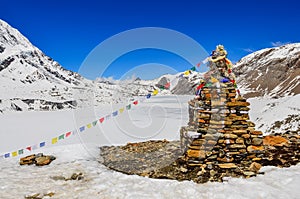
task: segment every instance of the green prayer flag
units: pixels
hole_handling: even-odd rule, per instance
[[[64,134],[63,134],[58,137],[59,140],[64,139]]]

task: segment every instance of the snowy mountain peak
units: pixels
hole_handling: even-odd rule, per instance
[[[41,51],[30,43],[30,41],[25,37],[16,29],[12,27],[2,20],[0,20],[0,79],[5,78],[9,82],[13,81],[15,85],[16,84],[32,84],[36,83],[41,84],[47,87],[57,85],[55,86],[64,85],[79,85],[83,83],[79,80],[84,80],[81,76],[73,72],[66,70],[59,65],[56,61],[47,56]],[[42,82],[39,80],[43,80]]]
[[[22,35],[17,29],[13,28],[8,24],[4,21],[0,19],[0,30],[1,38],[0,36],[1,49],[5,47],[6,46],[1,46],[6,44],[7,48],[9,46],[11,47],[20,46],[20,48],[25,48],[23,49],[30,50],[27,48],[31,48],[31,50],[33,50],[32,47],[33,47],[27,38]],[[4,49],[0,51],[4,51],[6,49]]]
[[[240,60],[235,66],[234,70],[238,78],[238,85],[242,88],[244,94],[245,92],[247,97],[252,97],[268,95],[273,97],[277,97],[291,95],[300,94],[300,86],[299,82],[300,76],[300,43],[294,43],[285,45],[279,47],[263,49],[248,55]]]

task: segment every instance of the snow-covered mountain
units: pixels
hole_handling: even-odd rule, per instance
[[[280,97],[290,95],[295,95],[300,93],[300,43],[296,43],[284,45],[279,47],[263,49],[248,55],[240,60],[235,66],[234,71],[237,77],[237,81],[242,90],[246,97],[251,97],[264,96],[268,95],[274,97]]]
[[[0,19],[0,112],[14,110],[26,111],[27,110],[48,110],[70,108],[119,102],[125,99],[132,98],[132,96],[145,95],[149,92],[155,89],[155,84],[160,80],[148,81],[135,81],[127,80],[122,82],[105,79],[100,79],[93,81],[84,78],[77,73],[64,69],[60,64],[49,57],[36,47],[16,29],[12,27],[4,21]]]
[[[266,133],[277,132],[296,131],[300,131],[300,108],[299,98],[300,90],[300,43],[294,43],[285,45],[279,47],[263,49],[248,55],[235,64],[234,71],[237,77],[237,82],[242,94],[250,100],[252,109],[250,112],[250,116],[253,120],[259,129]]]
[[[0,20],[0,80],[1,84],[0,89],[0,110],[7,110],[11,109],[16,110],[25,110],[42,105],[46,109],[69,107],[76,106],[76,102],[72,98],[72,88],[85,87],[89,82],[82,77],[77,73],[65,69],[58,63],[51,58],[47,56],[41,51],[30,43],[19,31],[13,28],[4,21]]]

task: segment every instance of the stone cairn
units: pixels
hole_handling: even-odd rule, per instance
[[[184,159],[188,167],[199,167],[203,169],[214,170],[223,170],[223,174],[231,171],[241,173],[245,176],[254,176],[261,166],[255,163],[260,161],[264,154],[263,137],[263,133],[254,129],[255,124],[249,120],[248,112],[250,103],[240,96],[236,97],[236,90],[231,82],[224,83],[217,82],[208,84],[203,87],[200,99],[193,99],[189,101],[189,119],[188,126],[181,128],[180,133],[181,148],[184,155]],[[243,168],[242,171],[237,171],[237,168]],[[255,166],[260,167],[255,169]]]

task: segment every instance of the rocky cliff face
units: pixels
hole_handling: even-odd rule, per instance
[[[246,98],[247,97],[253,97],[269,95],[270,96],[276,98],[289,95],[295,95],[300,93],[300,85],[299,81],[300,77],[300,43],[295,43],[293,44],[288,44],[280,47],[264,49],[253,53],[241,59],[235,66],[234,71],[237,77],[237,81],[239,86],[242,90]]]

